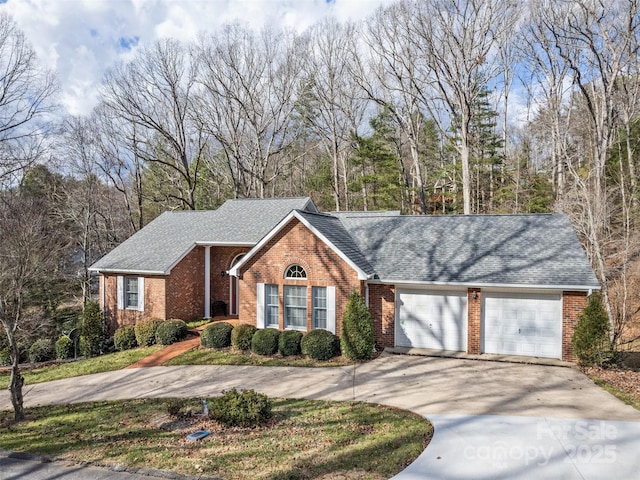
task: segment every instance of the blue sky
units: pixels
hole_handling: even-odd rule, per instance
[[[333,15],[340,20],[351,19],[360,20],[382,4],[387,4],[391,0],[0,0],[0,11],[11,14],[25,33],[43,63],[57,72],[62,89],[61,102],[66,112],[77,115],[87,114],[95,104],[99,84],[105,70],[119,61],[131,59],[139,48],[161,38],[172,37],[187,40],[194,39],[201,31],[214,31],[227,22],[240,20],[257,29],[266,23],[288,26],[302,31],[325,15]]]

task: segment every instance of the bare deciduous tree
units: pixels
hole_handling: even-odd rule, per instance
[[[24,306],[25,298],[38,282],[53,275],[58,266],[61,243],[55,227],[48,216],[48,210],[40,199],[9,192],[0,197],[0,322],[3,326],[7,336],[12,364],[9,386],[16,422],[24,418],[22,387],[23,379],[19,369],[20,351],[16,337],[16,333],[24,319]]]
[[[464,214],[471,214],[471,178],[469,161],[471,137],[470,129],[478,96],[493,81],[501,75],[504,63],[499,54],[505,52],[501,47],[510,39],[516,24],[516,5],[502,0],[429,0],[409,3],[407,7],[413,13],[405,20],[410,22],[408,38],[416,56],[421,60],[416,63],[415,88],[433,118],[437,120],[443,135],[450,134],[452,124],[456,131],[457,140],[453,145],[459,155],[462,168]]]
[[[141,51],[139,55],[129,64],[121,64],[107,73],[101,97],[102,107],[107,114],[135,127],[136,140],[134,145],[138,156],[148,163],[157,163],[175,190],[174,196],[182,208],[195,209],[195,192],[200,167],[207,144],[207,138],[199,124],[193,121],[193,98],[195,85],[195,73],[188,51],[176,40],[166,40]]]
[[[349,64],[352,59],[351,53],[355,47],[356,31],[354,24],[340,24],[334,19],[326,19],[312,27],[309,32],[310,42],[305,71],[307,90],[299,108],[304,115],[306,123],[310,124],[322,148],[331,160],[333,169],[333,190],[336,211],[349,208],[348,195],[348,157],[352,149],[352,134],[358,130],[363,121],[367,103],[362,97],[358,86],[351,74],[352,70]]]
[[[42,67],[38,62],[34,51],[25,38],[24,34],[16,25],[13,19],[3,12],[0,16],[0,182],[11,182],[15,175],[20,178],[20,172],[38,159],[43,151],[44,142],[51,128],[50,124],[44,121],[43,117],[54,110],[55,106],[52,101],[58,87],[53,74]]]
[[[292,120],[298,95],[305,52],[303,39],[291,32],[266,28],[256,33],[237,24],[225,26],[220,34],[202,38],[198,46],[199,80],[203,88],[197,108],[201,124],[216,141],[224,153],[233,182],[235,196],[252,196],[264,197],[268,186],[284,168],[275,161],[296,137]]]

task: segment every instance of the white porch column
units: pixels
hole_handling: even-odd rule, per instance
[[[211,302],[210,299],[210,288],[211,276],[210,271],[211,267],[210,256],[210,246],[205,246],[205,264],[204,273],[205,277],[204,282],[204,286],[205,290],[204,295],[204,318],[211,318],[210,311]]]

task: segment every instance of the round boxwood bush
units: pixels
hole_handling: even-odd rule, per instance
[[[73,341],[69,337],[65,335],[60,337],[55,344],[55,351],[56,359],[60,360],[64,360],[70,358],[74,356],[74,348]]]
[[[248,324],[237,324],[233,329],[231,335],[231,342],[233,347],[238,350],[245,351],[251,349],[251,342],[253,336],[257,330],[255,326]]]
[[[201,345],[207,348],[225,348],[231,346],[231,334],[234,326],[226,322],[217,322],[206,327],[201,334]]]
[[[136,340],[139,346],[149,346],[155,344],[155,337],[156,331],[158,327],[164,320],[157,318],[146,318],[137,322],[134,327]]]
[[[234,388],[228,391],[224,391],[222,396],[214,398],[209,401],[209,416],[215,420],[227,426],[253,427],[264,423],[272,416],[272,401],[266,395],[258,393],[253,390],[246,390],[239,392]]]
[[[364,300],[358,293],[353,292],[348,301],[343,319],[340,343],[342,354],[347,358],[353,360],[369,360],[373,354],[375,343],[373,321],[369,310]]]
[[[301,353],[315,360],[327,360],[333,357],[335,352],[336,336],[327,330],[319,329],[311,331],[304,335],[301,341]]]
[[[260,329],[252,336],[251,348],[252,352],[261,355],[274,355],[278,350],[278,341],[280,333],[277,329],[271,328],[264,329]]]
[[[280,333],[278,344],[278,348],[279,352],[282,356],[288,356],[297,355],[301,353],[301,340],[303,335],[300,331],[294,330],[287,330]]]
[[[55,351],[54,346],[50,339],[39,339],[34,342],[29,349],[29,360],[31,363],[42,362],[54,359]]]
[[[186,324],[184,321],[177,319],[170,319],[158,325],[155,336],[156,343],[160,345],[170,345],[184,339],[187,335],[188,329]]]
[[[124,325],[116,330],[114,334],[114,345],[117,351],[122,351],[134,348],[138,346],[137,339],[136,341],[135,327],[132,325]]]

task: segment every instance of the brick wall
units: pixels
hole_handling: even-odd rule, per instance
[[[467,353],[472,354],[481,354],[482,308],[482,291],[478,288],[468,288],[468,299],[467,303],[468,307],[467,332]]]
[[[176,318],[185,320],[204,315],[204,247],[196,247],[180,262],[172,270],[169,276],[145,276],[144,311],[129,309],[117,310],[117,274],[103,274],[100,278],[102,293],[102,283],[105,287],[105,301],[103,306],[109,332],[113,333],[120,325],[133,324],[143,318],[154,317],[163,319]],[[211,247],[211,301],[221,300],[229,304],[230,288],[230,280],[228,274],[220,275],[229,269],[234,258],[239,254],[248,252],[248,247]],[[101,295],[100,302],[104,301]]]
[[[227,304],[228,312],[232,311],[230,305],[230,282],[233,281],[226,273],[222,274],[231,268],[233,260],[239,255],[249,251],[249,247],[217,247],[211,247],[211,293],[210,295],[211,301],[222,301]],[[213,311],[210,313],[213,315]]]
[[[573,353],[572,338],[575,326],[577,324],[579,315],[585,307],[587,302],[587,297],[585,292],[564,291],[562,299],[562,360],[573,362],[577,360]]]
[[[113,274],[104,274],[100,276],[101,286],[100,292],[102,292],[102,285],[104,282],[105,290],[105,302],[103,306],[105,313],[105,318],[109,334],[112,334],[120,326],[130,324],[134,324],[139,320],[143,318],[152,317],[165,318],[165,277],[145,277],[144,294],[145,311],[140,311],[132,309],[117,310],[117,275]],[[104,301],[101,296],[100,302]]]
[[[371,284],[369,287],[369,309],[372,315],[374,322],[375,339],[377,348],[391,347],[395,346],[395,287],[391,285]]]
[[[352,291],[362,292],[362,285],[355,271],[323,242],[298,220],[294,218],[284,227],[245,264],[240,273],[240,302],[239,321],[255,325],[257,319],[256,302],[257,283],[275,284],[279,286],[280,303],[279,314],[279,328],[284,329],[283,285],[296,285],[307,286],[307,330],[312,330],[312,303],[311,286],[336,286],[336,333],[339,334],[346,303]],[[292,264],[299,264],[306,270],[307,278],[303,280],[284,280],[285,270]]]

